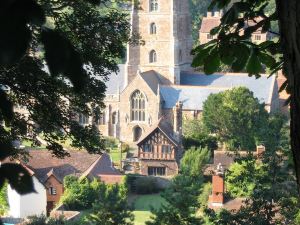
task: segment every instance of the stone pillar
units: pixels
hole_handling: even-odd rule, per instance
[[[183,104],[180,100],[179,103],[178,101],[173,109],[173,114],[174,120],[173,127],[174,131],[174,135],[181,146],[182,142],[182,110]]]
[[[209,206],[212,208],[218,207],[222,207],[224,203],[225,181],[224,183],[224,169],[221,164],[219,164],[214,172],[212,179],[212,193],[209,197]]]

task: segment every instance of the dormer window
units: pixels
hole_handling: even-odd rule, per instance
[[[158,0],[150,0],[150,10],[151,12],[156,11],[158,11]]]
[[[157,62],[157,55],[155,50],[152,50],[149,55],[149,61],[150,63],[154,63]]]
[[[150,28],[150,34],[156,34],[156,24],[155,23],[151,23]]]

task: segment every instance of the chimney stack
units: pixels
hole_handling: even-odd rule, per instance
[[[220,162],[214,172],[212,179],[212,193],[209,197],[209,205],[211,208],[222,207],[224,203],[225,181],[224,183],[224,169]]]
[[[207,17],[212,17],[212,12],[210,11],[207,12]]]
[[[182,111],[183,103],[180,101],[178,101],[173,109],[174,122],[173,126],[174,132],[174,134],[176,138],[180,145],[182,142]]]

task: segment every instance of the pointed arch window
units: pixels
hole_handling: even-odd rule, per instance
[[[156,34],[156,24],[155,23],[151,23],[150,26],[150,34]]]
[[[158,0],[150,0],[150,9],[151,13],[153,11],[158,11]]]
[[[138,90],[134,92],[131,97],[131,121],[145,121],[145,106],[146,100],[144,95]]]
[[[157,62],[157,54],[155,50],[152,50],[149,55],[149,62],[152,63]]]

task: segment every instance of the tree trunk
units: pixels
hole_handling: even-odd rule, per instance
[[[283,53],[284,61],[284,65],[283,72],[287,77],[290,89],[291,98],[290,107],[291,124],[290,128],[291,134],[291,146],[295,168],[298,186],[298,191],[300,195],[300,0],[276,0],[277,9],[279,20],[279,26],[281,38],[281,44]]]

